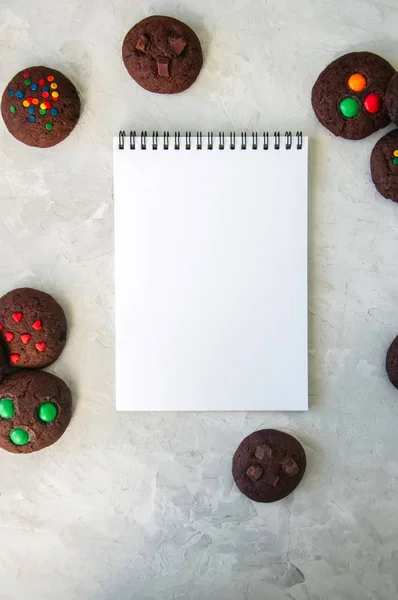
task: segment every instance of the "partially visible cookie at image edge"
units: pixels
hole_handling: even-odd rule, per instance
[[[66,317],[62,308],[50,295],[44,292],[30,288],[19,288],[9,292],[0,298],[0,338],[7,355],[10,366],[20,368],[42,368],[50,365],[59,357],[66,343],[67,329]]]
[[[27,67],[15,75],[5,88],[1,103],[1,113],[6,126],[10,133],[18,140],[27,145],[43,148],[52,147],[65,139],[75,127],[80,115],[80,100],[76,89],[69,79],[57,70],[43,66]]]
[[[0,384],[0,448],[13,453],[25,454],[38,451],[55,443],[65,431],[71,419],[72,409],[72,402],[70,390],[60,378],[46,372],[45,371],[15,371],[7,376]]]
[[[0,381],[2,380],[6,372],[7,366],[7,360],[2,346],[0,344]]]
[[[352,52],[337,59],[330,64],[322,71],[312,89],[312,105],[315,113],[320,123],[335,135],[352,140],[358,140],[366,137],[389,124],[390,120],[385,102],[386,91],[391,79],[395,73],[395,69],[383,58],[370,52]]]
[[[122,52],[123,60],[127,70],[132,78],[143,88],[151,92],[166,94],[172,94],[184,91],[193,84],[200,72],[203,62],[202,52],[200,42],[196,34],[190,27],[178,20],[170,17],[157,15],[146,18],[135,25],[126,35],[123,43]]]
[[[377,190],[382,196],[395,202],[398,202],[398,129],[395,129],[384,136],[377,142],[372,151],[370,159],[370,168],[372,180]]]
[[[393,386],[398,389],[398,335],[392,342],[387,351],[386,358],[385,366],[388,377]]]
[[[398,72],[392,78],[389,83],[387,88],[385,101],[387,110],[390,118],[393,123],[398,126]]]
[[[232,468],[233,477],[240,491],[250,499],[259,502],[273,502],[282,499],[291,493],[301,481],[306,468],[306,457],[305,452],[300,442],[290,435],[274,429],[266,429],[253,432],[242,441],[234,454]]]

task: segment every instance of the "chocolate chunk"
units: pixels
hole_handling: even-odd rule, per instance
[[[299,471],[299,468],[297,464],[291,457],[287,456],[280,462],[285,473],[290,477],[296,476]]]
[[[276,487],[279,481],[279,476],[275,474],[268,474],[266,478],[264,480],[266,484],[272,486],[272,487]]]
[[[172,49],[179,57],[187,45],[187,42],[184,37],[181,36],[177,38],[170,37],[172,38],[169,38],[169,44]]]
[[[161,77],[169,77],[169,59],[167,58],[159,58],[157,62],[158,75]]]
[[[252,466],[251,466],[247,469],[246,473],[248,477],[254,481],[256,481],[260,478],[263,473],[263,471],[261,467],[257,465],[258,466]]]
[[[261,445],[256,447],[255,452],[255,457],[260,460],[264,460],[265,458],[269,458],[272,456],[273,452],[272,448],[271,448],[267,445]]]
[[[141,35],[138,40],[135,47],[138,50],[145,53],[149,50],[150,40],[145,35]]]

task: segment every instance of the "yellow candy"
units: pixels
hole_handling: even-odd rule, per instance
[[[59,97],[59,93],[57,92],[52,92],[52,94],[51,94],[53,98],[57,98]]]
[[[57,84],[55,83],[51,83],[50,87],[53,89],[57,89]]]
[[[46,109],[46,105],[43,103],[41,103],[40,106],[41,109]]]
[[[366,86],[366,80],[364,76],[358,73],[354,73],[356,74],[351,75],[348,81],[348,87],[352,90],[358,92],[359,92],[363,91]]]
[[[398,157],[398,150],[395,150],[393,153],[394,156],[397,157]]]
[[[23,106],[25,107],[29,107],[30,105],[30,103],[26,100],[23,101]]]

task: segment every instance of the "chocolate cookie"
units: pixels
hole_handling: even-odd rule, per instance
[[[72,403],[70,391],[64,382],[57,377],[48,373],[39,371],[12,372],[0,384],[0,447],[10,452],[17,453],[31,453],[42,449],[55,443],[62,435],[66,429],[71,419]]]
[[[71,132],[79,119],[80,111],[80,102],[78,94],[73,84],[59,71],[42,66],[28,68],[16,74],[7,86],[2,96],[1,109],[3,119],[10,133],[18,140],[27,145],[44,148],[53,146],[65,139]]]
[[[179,93],[190,87],[196,79],[202,67],[203,59],[199,39],[189,26],[173,18],[164,16],[153,16],[145,19],[135,25],[127,34],[123,42],[122,53],[124,63],[131,77],[141,86],[145,89],[152,92],[167,94]]]
[[[388,85],[385,97],[385,102],[388,113],[391,120],[394,124],[398,125],[398,73],[396,73],[391,79]]]
[[[0,336],[4,346],[7,351],[10,364],[15,367],[30,368],[43,368],[53,363],[60,355],[65,345],[67,328],[65,314],[60,305],[49,295],[43,292],[29,288],[20,288],[12,291],[0,298]]]
[[[383,137],[377,142],[372,151],[370,161],[371,176],[376,188],[382,196],[398,203],[398,129],[392,131]]]
[[[3,349],[1,345],[0,347],[0,381],[2,380],[5,374],[7,367],[7,360]]]
[[[385,103],[386,89],[396,70],[386,60],[375,54],[368,52],[354,52],[345,55],[331,63],[319,76],[312,90],[312,106],[319,121],[334,135],[353,140],[363,139],[378,130],[388,125],[390,120]]]
[[[390,346],[387,352],[385,366],[388,377],[391,383],[398,389],[398,335],[393,341]]]
[[[303,448],[299,442],[291,436],[278,430],[266,429],[253,432],[242,441],[235,453],[233,458],[232,473],[235,481],[241,492],[252,500],[259,502],[274,502],[287,496],[295,489],[303,477],[306,466],[306,456]]]

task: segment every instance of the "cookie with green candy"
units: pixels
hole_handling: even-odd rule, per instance
[[[10,133],[18,140],[26,145],[44,148],[53,146],[64,140],[74,128],[79,118],[80,112],[80,100],[76,89],[70,80],[57,70],[43,66],[35,66],[22,70],[13,77],[5,88],[1,102],[1,113],[6,126]]]
[[[312,105],[315,113],[320,123],[335,135],[352,140],[362,139],[388,125],[391,120],[385,103],[387,87],[396,70],[383,58],[371,52],[352,52],[337,59],[327,66],[318,77],[312,89]]]
[[[41,371],[26,371],[11,372],[0,384],[0,448],[13,453],[29,453],[41,450],[55,443],[62,436],[69,424],[72,412],[72,402],[70,390],[61,379],[51,374]]]

